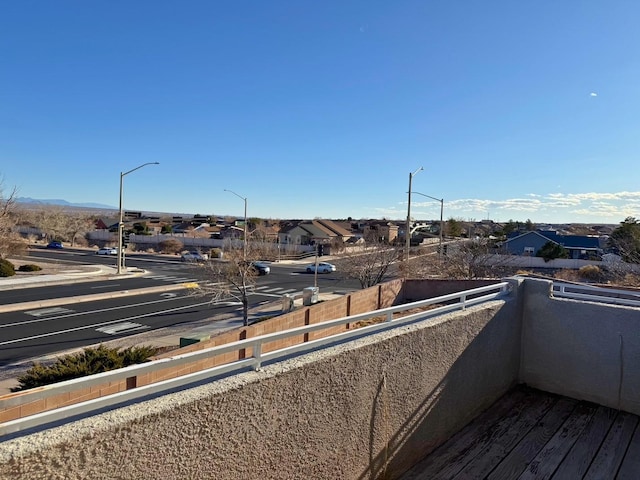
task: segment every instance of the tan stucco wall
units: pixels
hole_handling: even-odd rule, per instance
[[[269,366],[258,372],[249,372],[1,443],[0,448],[0,478],[10,479],[221,479],[350,479],[395,478],[455,432],[516,383],[519,366],[521,333],[516,299],[495,301],[450,315],[377,334]]]
[[[414,301],[441,296],[466,290],[496,284],[502,280],[486,280],[482,279],[472,280],[445,280],[431,279],[427,280],[421,279],[409,279],[404,282],[402,294],[404,301]]]
[[[638,356],[640,351],[640,312],[639,308],[610,305],[550,297],[551,281],[528,279],[523,284],[523,328],[521,381],[542,390],[596,403],[640,415],[640,364]]]

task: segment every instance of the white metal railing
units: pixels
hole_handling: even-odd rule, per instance
[[[640,292],[636,291],[593,286],[558,282],[553,282],[552,292],[554,297],[613,304],[632,306],[640,306]]]
[[[0,398],[0,410],[18,406],[70,392],[126,379],[172,367],[176,367],[214,356],[244,349],[251,349],[252,356],[247,358],[167,380],[154,383],[56,409],[46,411],[0,424],[0,436],[60,421],[70,417],[88,413],[221,375],[242,371],[248,368],[259,369],[263,363],[284,358],[293,354],[344,341],[420,320],[424,320],[447,313],[508,295],[510,288],[509,281],[495,284],[360,314],[264,335],[209,348],[102,373],[70,380]],[[266,353],[261,352],[263,345],[279,340],[354,323],[382,316],[386,321],[339,333]],[[441,306],[393,319],[394,314],[431,305]]]

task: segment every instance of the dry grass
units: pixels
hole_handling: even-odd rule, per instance
[[[394,319],[408,316],[413,314],[430,310],[440,307],[441,305],[434,304],[421,307],[394,313],[393,316]],[[387,316],[378,316],[374,317],[354,323],[353,326],[355,328],[359,328],[379,323],[383,323],[387,320]]]

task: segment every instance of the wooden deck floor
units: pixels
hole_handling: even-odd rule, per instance
[[[640,479],[640,430],[637,416],[589,403],[554,395],[523,387],[518,387],[498,401],[466,427],[456,434],[403,476],[401,480],[472,479],[546,479],[563,480],[586,479],[602,480],[615,479]]]

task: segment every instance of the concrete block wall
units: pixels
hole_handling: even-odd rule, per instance
[[[190,478],[207,479],[335,479],[396,478],[492,403],[516,383],[519,367],[521,334],[516,301],[511,300],[491,302],[437,318],[394,329],[265,367],[260,372],[249,372],[95,416],[0,444],[0,478],[32,478],[65,479],[88,478],[131,479],[161,478],[167,480]]]
[[[33,401],[20,405],[0,409],[0,423],[6,422],[20,418],[36,414],[44,411],[51,410],[113,394],[123,391],[127,389],[127,379],[119,381],[109,382],[104,384],[85,388],[81,388],[72,392],[67,392],[46,398]],[[24,395],[26,392],[17,392],[8,394],[2,396],[2,399],[14,399]],[[44,386],[29,391],[45,390],[50,387]]]

